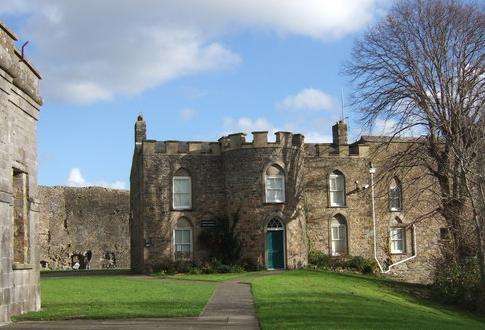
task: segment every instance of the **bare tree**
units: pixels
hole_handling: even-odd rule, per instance
[[[420,166],[438,183],[439,203],[438,211],[446,221],[450,229],[454,243],[454,254],[458,261],[469,257],[470,252],[464,244],[464,222],[472,218],[480,260],[482,297],[485,296],[484,159],[485,120],[483,116],[485,87],[484,52],[485,39],[483,6],[451,0],[409,0],[396,2],[383,20],[374,26],[355,44],[350,62],[344,70],[352,78],[356,86],[352,103],[361,110],[363,123],[371,127],[378,118],[393,123],[393,137],[405,134],[412,130],[424,136],[410,158],[403,155],[401,165],[407,160],[415,166]]]

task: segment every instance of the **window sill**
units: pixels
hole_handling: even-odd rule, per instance
[[[389,212],[402,212],[402,209],[389,209]]]
[[[346,205],[340,205],[342,206],[334,205],[330,205],[329,208],[348,208],[348,206]]]
[[[282,202],[265,202],[262,204],[267,205],[283,205],[287,203],[286,201]]]
[[[189,207],[191,208],[173,208],[170,210],[175,211],[193,211],[193,208]]]
[[[14,270],[26,270],[33,269],[33,265],[32,264],[18,263],[13,263],[12,268]]]
[[[407,255],[407,253],[405,252],[391,252],[391,255],[396,256],[400,256]]]

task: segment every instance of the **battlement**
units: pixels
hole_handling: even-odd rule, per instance
[[[253,141],[246,141],[246,133],[235,133],[219,138],[218,141],[179,141],[175,140],[159,141],[146,139],[146,124],[141,114],[137,119],[135,126],[135,147],[140,148],[143,144],[143,151],[150,153],[158,153],[172,155],[181,154],[220,155],[227,151],[246,149],[269,148],[298,148],[303,147],[307,156],[312,157],[369,157],[369,147],[368,139],[361,139],[351,144],[347,144],[346,131],[346,126],[344,122],[339,122],[333,127],[334,135],[334,139],[333,143],[305,143],[303,135],[290,132],[281,131],[275,132],[275,141],[273,142],[268,140],[268,131],[252,131]]]
[[[21,53],[15,46],[15,42],[17,38],[13,32],[11,31],[0,21],[0,69],[7,73],[11,77],[7,77],[4,73],[0,72],[2,76],[27,95],[40,106],[42,102],[39,91],[39,81],[41,77],[39,73]]]
[[[164,141],[144,140],[144,148],[153,149],[152,151],[156,153],[173,154],[197,154],[220,155],[224,152],[238,149],[261,148],[297,148],[302,146],[304,142],[304,136],[300,134],[295,134],[288,132],[275,132],[276,139],[275,142],[268,141],[268,131],[258,131],[253,133],[253,141],[246,141],[246,133],[236,133],[221,137],[218,141],[209,142],[203,141],[180,141],[170,140]]]

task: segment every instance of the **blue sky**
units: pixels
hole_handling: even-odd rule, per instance
[[[117,1],[115,10],[110,2],[85,1],[83,6],[77,1],[44,1],[42,6],[28,1],[14,0],[0,6],[0,18],[19,35],[20,41],[31,40],[27,55],[44,76],[41,87],[44,100],[38,130],[39,156],[39,183],[46,185],[98,185],[128,188],[133,144],[133,127],[137,114],[142,113],[147,123],[149,138],[160,140],[215,140],[228,132],[259,130],[288,130],[304,134],[310,142],[329,142],[331,127],[340,116],[340,92],[349,93],[352,87],[340,73],[344,61],[348,59],[354,40],[385,11],[386,1],[298,1],[286,0],[261,2],[250,0],[246,2],[208,0],[179,2],[144,0],[135,7],[131,1]],[[359,135],[358,115],[353,108],[345,107],[353,139]]]

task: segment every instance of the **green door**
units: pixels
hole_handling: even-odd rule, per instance
[[[284,268],[284,237],[283,239],[284,231],[282,230],[275,231],[267,231],[266,236],[267,260],[267,268],[272,269],[280,269]]]

